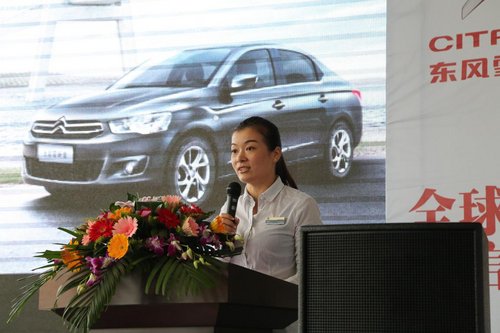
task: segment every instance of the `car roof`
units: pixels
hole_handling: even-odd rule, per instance
[[[239,50],[247,49],[266,48],[280,48],[300,51],[300,50],[281,44],[269,42],[258,42],[253,43],[243,43],[225,44],[215,45],[213,46],[188,48],[186,51],[193,50],[205,50],[225,48],[231,49],[232,51]]]

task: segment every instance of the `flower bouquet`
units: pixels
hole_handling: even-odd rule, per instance
[[[22,294],[15,299],[9,317],[9,321],[18,315],[28,300],[47,282],[64,274],[70,275],[58,291],[57,297],[71,290],[76,291],[63,312],[63,319],[71,332],[88,332],[98,319],[109,303],[121,278],[132,272],[139,272],[145,275],[146,280],[144,292],[167,297],[193,295],[205,288],[214,288],[221,274],[219,269],[222,264],[218,257],[232,256],[241,253],[242,239],[237,235],[228,235],[219,218],[209,222],[205,220],[213,213],[207,213],[197,206],[183,202],[179,196],[141,197],[129,195],[127,201],[119,201],[111,204],[109,209],[102,211],[99,215],[73,230],[58,228],[72,236],[71,240],[58,251],[47,250],[36,256],[47,259],[48,264],[37,269],[45,269],[43,273],[32,276],[32,280],[25,288]]]

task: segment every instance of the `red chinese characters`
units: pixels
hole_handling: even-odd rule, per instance
[[[461,198],[461,204],[459,207],[461,210],[461,215],[460,222],[477,222],[482,223],[487,236],[495,234],[496,230],[496,226],[500,221],[500,188],[496,186],[485,186],[484,194],[481,194],[476,188],[468,192],[462,192],[458,194]],[[443,196],[437,193],[437,189],[426,188],[415,205],[408,212],[420,213],[424,214],[424,221],[418,222],[449,222],[450,220],[445,212],[452,210],[457,199]]]
[[[448,198],[444,197],[436,193],[436,189],[432,189],[426,188],[417,203],[410,209],[410,213],[411,212],[425,213],[425,221],[417,221],[420,222],[448,222],[450,221],[446,216],[438,217],[438,213],[444,212],[447,210],[451,210],[454,203],[456,199]],[[426,205],[429,201],[434,201],[430,205]],[[423,205],[429,206],[428,208],[424,208]]]
[[[455,62],[451,62],[447,63],[443,62],[439,62],[430,66],[431,83],[440,83],[453,81],[457,81],[457,69],[460,73],[459,80],[466,80],[476,78],[487,78],[491,76],[489,72],[493,72],[493,76],[500,76],[500,56],[495,56],[490,62],[488,58],[465,59],[458,64]]]
[[[459,222],[478,222],[482,223],[486,233],[488,236],[494,234],[496,230],[496,225],[500,220],[500,205],[496,203],[500,198],[500,188],[493,186],[485,186],[485,195],[479,195],[479,192],[475,189],[473,189],[469,192],[459,194],[463,197],[463,205],[459,207],[463,210],[463,219]]]
[[[431,52],[436,53],[445,54],[450,51],[459,52],[465,49],[472,49],[477,50],[478,57],[469,59],[449,59],[437,62],[429,66],[431,78],[430,80],[431,84],[440,83],[452,82],[460,80],[480,79],[500,76],[500,54],[493,57],[484,57],[481,51],[490,48],[497,48],[500,43],[500,29],[488,30],[460,33],[453,35],[444,35],[432,37],[429,42],[428,47]]]
[[[500,291],[500,250],[497,250],[491,236],[496,233],[496,227],[500,221],[500,187],[490,185],[485,187],[482,193],[474,188],[467,192],[462,192],[458,193],[457,197],[448,197],[438,194],[436,189],[430,188],[425,188],[422,194],[415,204],[408,212],[422,215],[424,220],[419,220],[415,222],[451,222],[449,217],[452,212],[456,214],[455,208],[460,208],[460,218],[457,222],[472,222],[481,223],[485,232],[489,239],[488,246],[489,246],[490,286],[496,286]]]

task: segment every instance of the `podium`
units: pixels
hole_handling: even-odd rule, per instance
[[[168,298],[144,293],[145,278],[133,274],[122,278],[115,294],[93,329],[115,331],[120,329],[139,328],[149,329],[162,328],[157,332],[179,332],[181,327],[183,332],[250,333],[248,332],[262,333],[285,327],[297,320],[298,298],[298,287],[294,284],[232,264],[224,264],[221,280],[217,288],[207,289],[197,296]],[[58,287],[63,283],[62,279],[54,279],[40,289],[39,310],[51,310],[61,315],[71,296],[69,292],[55,303],[55,298]]]

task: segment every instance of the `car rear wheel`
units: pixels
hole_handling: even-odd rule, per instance
[[[187,202],[192,203],[203,204],[208,201],[214,190],[216,173],[215,156],[214,151],[207,141],[198,137],[186,137],[177,145],[178,149],[174,151],[173,155],[166,157],[171,161],[166,171],[167,187],[169,194],[175,194],[179,195]]]
[[[343,120],[334,125],[328,138],[326,156],[327,158],[326,165],[329,172],[334,178],[343,178],[348,175],[352,165],[353,155],[353,139],[352,132],[348,125]]]

